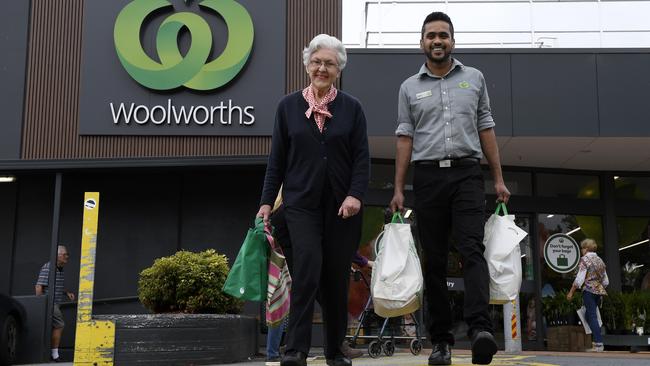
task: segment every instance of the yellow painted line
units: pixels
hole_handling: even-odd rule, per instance
[[[82,242],[80,268],[76,334],[75,341],[74,365],[92,366],[101,365],[113,365],[115,330],[115,324],[111,321],[92,321],[92,310],[97,240],[97,228],[99,208],[99,192],[86,192],[84,197],[83,210]]]

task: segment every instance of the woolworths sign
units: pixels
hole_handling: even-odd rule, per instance
[[[275,105],[284,93],[285,65],[284,55],[285,23],[285,2],[278,0],[177,0],[121,0],[115,1],[87,0],[84,11],[84,43],[80,117],[80,134],[92,135],[271,135]]]

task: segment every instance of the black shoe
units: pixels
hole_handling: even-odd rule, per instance
[[[497,351],[497,345],[492,334],[486,331],[476,331],[473,335],[471,339],[472,361],[473,364],[479,364],[486,365],[491,363],[493,356]]]
[[[61,357],[56,358],[50,357],[51,362],[56,363],[63,362],[63,359],[62,361]]]
[[[352,365],[352,361],[348,358],[343,356],[340,356],[333,359],[327,359],[325,363],[329,366],[350,366]]]
[[[299,351],[295,352],[289,351],[284,356],[281,361],[280,366],[306,366],[307,364],[306,360],[307,356],[305,353]]]
[[[451,349],[448,343],[444,342],[433,344],[433,350],[431,354],[428,359],[428,365],[451,365]]]

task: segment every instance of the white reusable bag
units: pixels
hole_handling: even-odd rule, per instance
[[[512,301],[518,296],[522,280],[521,253],[519,244],[528,234],[514,223],[515,215],[508,215],[505,204],[501,202],[497,206],[495,213],[486,221],[483,241],[485,248],[484,256],[487,262],[490,276],[490,304],[503,304]],[[502,208],[504,216],[498,214]]]
[[[371,288],[374,310],[377,315],[386,318],[399,316],[412,313],[420,307],[421,303],[423,284],[423,279],[420,261],[415,246],[410,225],[403,223],[401,215],[397,213],[393,215],[392,223],[384,225],[384,230],[378,237],[375,245],[376,255],[375,263],[372,270]],[[402,223],[396,223],[399,219]]]
[[[586,319],[586,307],[583,305],[580,309],[576,310],[580,320],[583,325],[586,334],[592,334],[592,331]],[[598,307],[596,307],[597,313],[597,318],[598,323],[602,328],[602,321],[600,312]]]

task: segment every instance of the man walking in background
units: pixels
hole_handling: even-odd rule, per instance
[[[58,362],[60,361],[58,350],[63,330],[65,325],[63,317],[60,309],[59,304],[67,300],[74,301],[75,297],[74,293],[65,290],[64,281],[64,272],[63,268],[67,263],[69,256],[68,252],[65,246],[59,244],[57,252],[57,256],[54,300],[54,307],[52,319],[51,352],[51,357],[53,361]],[[42,266],[35,287],[35,291],[36,295],[42,295],[47,294],[48,288],[50,269],[50,263],[48,262]]]

